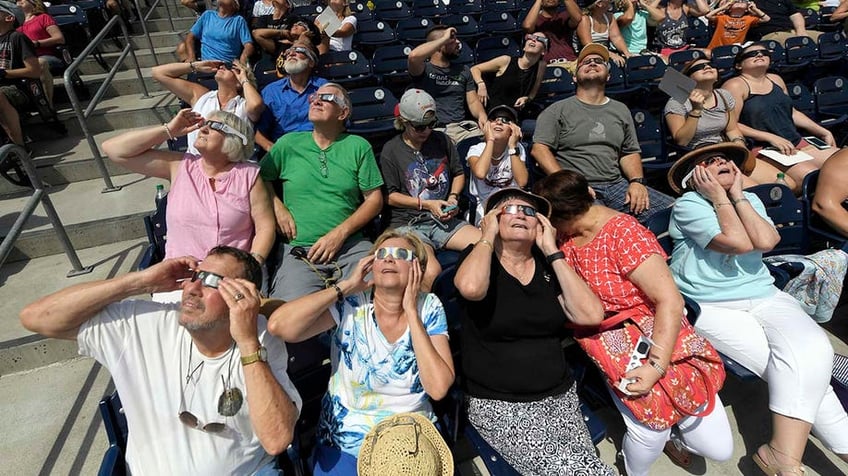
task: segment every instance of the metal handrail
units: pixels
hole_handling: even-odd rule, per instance
[[[0,148],[0,163],[10,155],[18,157],[34,189],[33,194],[26,203],[21,213],[17,218],[9,232],[0,244],[0,266],[4,263],[11,251],[13,245],[23,230],[23,226],[34,212],[36,207],[40,203],[46,213],[71,264],[73,269],[66,274],[67,278],[88,273],[93,270],[93,266],[83,267],[63,225],[55,209],[30,157],[22,147],[14,144],[6,144]]]
[[[128,55],[132,56],[136,72],[144,92],[143,98],[150,97],[129,37],[126,25],[121,17],[117,15],[111,18],[100,32],[92,39],[90,44],[84,49],[64,72],[65,85],[72,84],[71,79],[78,70],[85,59],[101,44],[112,29],[119,23],[126,44],[104,80],[84,111],[74,88],[65,88],[73,108],[90,148],[98,168],[107,187],[102,192],[110,192],[120,190],[121,186],[115,186],[112,181],[94,137],[89,130],[86,121],[102,99],[120,67]]]

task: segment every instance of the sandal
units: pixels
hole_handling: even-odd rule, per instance
[[[683,468],[688,468],[692,463],[692,457],[689,451],[685,449],[680,441],[677,438],[673,437],[666,442],[663,452],[677,465]]]
[[[774,448],[769,443],[760,447],[761,450],[764,446],[770,454],[770,462],[768,463],[760,456],[759,449],[753,454],[752,459],[763,472],[769,476],[782,476],[793,475],[802,476],[806,474],[806,468],[800,464],[800,460],[796,464],[786,465],[778,462],[776,453],[779,453],[788,458],[794,459]]]

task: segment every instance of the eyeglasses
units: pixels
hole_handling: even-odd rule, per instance
[[[707,158],[700,163],[705,167],[713,165],[717,163],[722,164],[728,163],[729,161],[725,156],[721,155],[718,155]]]
[[[347,106],[343,98],[339,95],[332,93],[313,93],[308,98],[310,104],[318,100],[322,102],[332,102],[336,104],[341,108],[346,108]]]
[[[758,49],[754,50],[748,51],[740,55],[740,61],[744,61],[746,59],[758,57],[762,56],[770,58],[770,54],[769,50],[765,49]]]
[[[697,72],[701,71],[708,68],[711,69],[715,69],[715,68],[711,63],[707,62],[703,62],[695,65],[689,68],[686,74],[690,76]]]
[[[310,58],[310,52],[307,48],[299,46],[293,46],[286,50],[285,55],[289,56],[296,53],[308,58],[309,56]]]
[[[492,118],[492,122],[493,122],[501,124],[512,124],[514,121],[510,118],[502,116],[500,116],[493,119]]]
[[[194,270],[190,278],[190,282],[194,282],[199,279],[202,286],[211,288],[216,289],[219,287],[220,281],[225,278],[220,275],[206,271],[202,271]]]
[[[533,40],[537,42],[541,43],[546,47],[547,47],[549,43],[549,38],[538,35],[533,35],[529,34],[525,36],[525,41]]]
[[[605,66],[606,66],[606,61],[601,57],[595,57],[593,58],[589,58],[582,60],[584,61],[580,63],[581,68],[583,66],[594,64]]]
[[[320,151],[319,155],[320,169],[321,176],[328,179],[328,164],[326,154],[324,151]]]
[[[384,260],[390,257],[396,260],[407,261],[413,261],[416,257],[413,251],[408,249],[397,247],[380,247],[375,253],[375,257],[378,259]]]
[[[248,144],[248,140],[246,136],[240,132],[224,123],[216,121],[211,121],[207,120],[204,124],[211,129],[222,133],[232,135],[237,137],[241,139],[242,144],[246,146]]]
[[[436,124],[436,120],[431,121],[431,122],[423,124],[414,124],[411,122],[407,121],[408,125],[417,132],[423,132],[429,129],[430,129],[434,128]]]
[[[309,260],[307,251],[304,247],[296,246],[290,250],[290,255],[304,262],[310,269],[314,273],[319,277],[327,289],[335,285],[342,276],[342,272],[336,260],[331,262],[335,269],[333,270],[320,270]]]
[[[525,205],[511,204],[503,207],[501,213],[511,215],[517,215],[521,211],[525,216],[530,217],[537,217],[537,210],[531,206]]]

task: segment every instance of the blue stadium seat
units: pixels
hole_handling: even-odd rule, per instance
[[[461,64],[471,66],[475,63],[475,54],[473,49],[464,41],[460,40],[460,47],[459,56],[453,59],[451,63],[457,64]]]
[[[737,45],[723,45],[712,49],[712,55],[711,62],[718,71],[720,80],[725,80],[735,75],[734,64],[735,57],[741,50],[741,46]]]
[[[413,15],[409,4],[403,0],[376,0],[375,5],[374,12],[378,19],[385,21],[390,21],[395,22],[403,19],[412,17]]]
[[[784,81],[790,81],[796,78],[809,84],[815,79],[820,77],[818,69],[809,67],[818,60],[819,56],[816,42],[807,36],[797,36],[786,39],[784,45],[784,51],[786,66],[784,69]]]
[[[641,150],[642,166],[648,174],[665,176],[668,170],[674,164],[668,158],[666,150],[666,145],[659,119],[646,110],[633,108],[631,112],[637,136]]]
[[[403,44],[378,47],[375,51],[371,60],[372,72],[380,79],[380,84],[389,89],[398,98],[402,93],[411,82],[411,78],[408,72],[408,56],[412,49],[410,45]]]
[[[384,21],[377,20],[359,22],[357,26],[357,31],[354,36],[353,43],[359,49],[364,51],[370,48],[373,52],[374,48],[395,43],[396,39],[396,35],[394,29]]]
[[[167,203],[167,195],[156,204],[156,209],[151,213],[143,218],[147,237],[149,242],[143,253],[138,265],[138,270],[143,270],[163,260],[165,255],[165,244],[167,233],[166,213]]]
[[[483,34],[480,30],[477,20],[471,14],[451,14],[442,18],[440,23],[456,29],[456,34],[457,38],[467,41],[472,41],[478,39]]]
[[[844,60],[846,56],[846,51],[848,51],[848,40],[842,31],[828,32],[819,36],[818,41],[818,48],[819,58],[813,62],[814,66],[820,69],[826,69],[829,71],[838,71],[844,68]]]
[[[686,49],[688,50],[676,51],[671,54],[668,59],[668,66],[680,71],[684,68],[685,64],[696,59],[706,58],[706,55],[701,50],[695,49]]]
[[[319,56],[317,71],[317,75],[329,81],[339,83],[349,90],[355,88],[371,86],[377,85],[378,81],[376,76],[372,74],[370,61],[367,56],[356,50],[349,50],[347,51],[330,51]]]
[[[395,28],[395,32],[399,41],[411,44],[416,46],[426,41],[426,36],[427,30],[433,26],[433,21],[427,18],[419,17],[415,17],[399,20]]]
[[[576,89],[576,85],[572,76],[565,68],[557,67],[546,67],[539,89],[534,100],[544,108],[557,101],[573,96]]]
[[[639,55],[627,58],[625,64],[625,74],[626,82],[629,86],[641,88],[649,92],[653,92],[657,87],[666,70],[667,66],[660,56],[652,55]]]
[[[689,20],[689,26],[687,30],[687,43],[691,46],[697,48],[705,48],[709,43],[713,35],[711,27],[699,19],[691,18]]]
[[[107,436],[109,446],[103,458],[98,472],[99,476],[116,476],[126,474],[126,465],[124,457],[126,449],[128,431],[126,419],[124,415],[121,401],[117,391],[109,395],[103,397],[99,403],[99,410]]]
[[[368,137],[372,145],[380,135],[387,139],[397,134],[394,127],[395,115],[395,109],[398,103],[397,99],[391,91],[383,87],[370,87],[350,90],[349,92],[353,107],[353,110],[347,132]]]
[[[483,12],[507,12],[514,13],[520,11],[521,8],[515,0],[483,0]]]
[[[848,112],[848,85],[845,78],[841,76],[832,76],[821,78],[815,81],[813,93],[815,98],[816,108],[816,119],[824,125],[826,119],[834,119],[836,123],[840,124],[846,121],[846,112]],[[841,138],[837,138],[837,144],[842,145]],[[828,123],[829,127],[833,124]]]
[[[842,30],[842,22],[831,22],[831,16],[837,7],[832,6],[821,6],[818,13],[819,19],[818,23],[815,29],[824,32],[833,32]]]
[[[768,256],[782,254],[806,254],[808,247],[807,222],[803,205],[786,185],[776,184],[762,184],[750,187],[746,191],[757,195],[763,203],[769,216],[780,235],[780,242],[769,252],[763,255]]]
[[[448,12],[452,14],[469,15],[481,15],[483,12],[482,0],[453,0],[448,5]]]
[[[425,18],[433,20],[446,16],[448,14],[447,5],[441,0],[412,0],[412,9],[414,17],[419,18]]]
[[[815,170],[804,177],[802,188],[802,203],[804,204],[807,218],[811,241],[823,241],[825,246],[839,248],[847,252],[848,239],[837,232],[818,215],[813,211],[812,206],[815,196],[816,189],[819,176],[819,170]],[[843,207],[848,208],[848,203],[843,202]]]
[[[507,55],[515,57],[520,56],[520,48],[516,42],[512,39],[507,37],[485,37],[478,41],[475,49],[476,53],[476,63],[481,63],[503,55]]]
[[[291,10],[290,15],[308,19],[312,21],[324,11],[325,6],[315,3],[317,4],[312,4],[296,6]]]
[[[480,30],[486,34],[497,36],[509,36],[516,35],[522,32],[521,26],[512,14],[507,11],[495,11],[487,10],[480,16]],[[489,4],[486,5],[488,9]]]

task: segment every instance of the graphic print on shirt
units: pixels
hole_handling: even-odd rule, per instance
[[[439,74],[434,72],[429,72],[428,77],[434,81],[437,86],[457,86],[461,84],[462,75],[458,74],[453,76],[443,74]]]
[[[599,121],[595,121],[595,126],[590,130],[588,140],[598,140],[605,141],[606,139],[605,127],[603,123]]]
[[[449,180],[448,156],[444,155],[439,158],[425,158],[419,151],[415,151],[416,160],[410,164],[405,173],[407,190],[409,195],[413,197],[417,197],[423,200],[443,200],[446,196],[450,185]]]
[[[12,66],[13,61],[12,56],[12,44],[10,40],[12,34],[8,34],[1,38],[0,39],[0,69],[8,70],[13,69]]]

